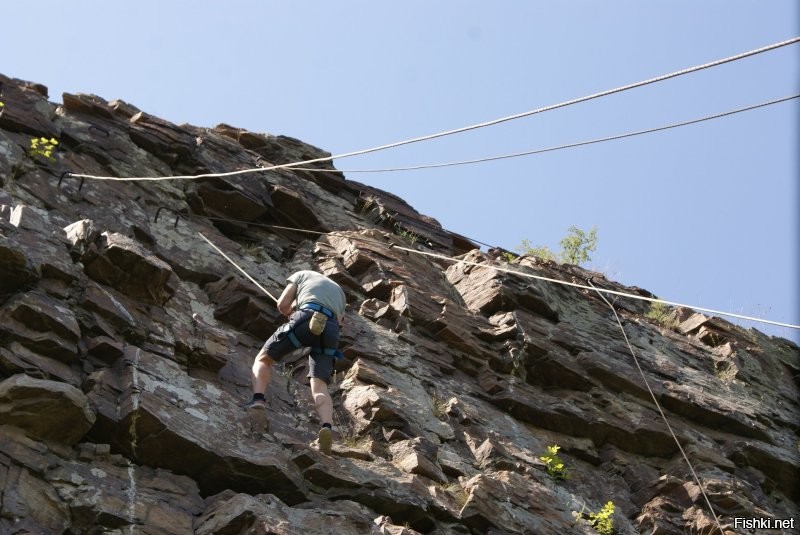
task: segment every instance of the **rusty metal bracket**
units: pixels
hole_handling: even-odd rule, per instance
[[[69,177],[73,175],[73,173],[69,171],[65,171],[61,173],[57,186],[58,187],[60,188],[62,182],[65,177]],[[83,186],[85,181],[85,177],[81,177],[80,183],[78,189],[79,193],[80,192]]]
[[[154,217],[154,223],[158,221],[159,216],[162,210],[166,210],[173,213],[176,216],[173,228],[177,228],[178,221],[184,216],[181,213],[169,207],[161,205],[163,206],[159,206]]]

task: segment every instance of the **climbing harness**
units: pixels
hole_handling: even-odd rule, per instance
[[[335,315],[330,309],[316,303],[306,303],[300,307],[300,310],[312,311],[313,314],[297,323],[287,330],[287,337],[294,347],[298,349],[309,346],[302,344],[295,332],[296,326],[309,321],[309,329],[312,334],[318,337],[319,341],[318,345],[314,346],[310,346],[312,354],[321,354],[334,357],[338,359],[344,358],[344,354],[336,348],[325,347],[322,334],[328,319],[334,319]],[[312,324],[316,321],[317,325]],[[318,326],[321,322],[321,328]]]
[[[305,321],[309,321],[319,313],[324,321],[318,318],[315,322],[312,330],[311,324],[309,327],[313,334],[319,336],[319,344],[315,346],[311,346],[311,352],[317,354],[322,354],[335,357],[337,359],[344,359],[344,354],[336,348],[325,347],[322,338],[322,334],[328,319],[335,319],[335,313],[331,310],[317,303],[304,303],[299,310],[309,310],[315,313]],[[198,231],[199,236],[204,240],[230,263],[246,276],[253,283],[277,303],[278,299],[269,292],[243,269],[231,259],[215,245],[204,235]],[[294,347],[298,349],[309,346],[304,346],[294,332],[296,325],[287,331],[287,337]],[[322,321],[322,328],[318,327]]]

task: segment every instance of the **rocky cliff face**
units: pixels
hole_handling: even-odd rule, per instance
[[[325,153],[293,139],[257,134],[222,125],[212,129],[173,125],[122,102],[65,93],[62,106],[48,101],[45,87],[0,76],[0,351],[0,533],[300,534],[429,533],[595,533],[587,517],[612,500],[615,533],[712,533],[715,528],[703,496],[644,383],[610,308],[595,293],[498,271],[497,266],[572,282],[593,276],[598,286],[646,295],[575,267],[484,253],[394,196],[348,180],[329,165],[323,173],[277,170],[226,178],[139,182],[79,180],[62,172],[120,176],[160,176],[222,172],[321,157]],[[734,532],[734,517],[800,518],[798,410],[798,346],[686,310],[672,311],[672,327],[647,318],[648,303],[621,298],[614,301],[641,368],[728,534]],[[254,433],[240,405],[249,399],[251,359],[280,320],[273,302],[200,238],[200,231],[267,288],[279,294],[286,276],[298,268],[314,268],[337,280],[346,291],[350,308],[334,385],[336,444],[330,457],[311,446],[318,425],[305,383],[305,358],[297,354],[275,372],[267,394],[272,432]],[[553,444],[566,467],[568,479],[553,478],[542,458]],[[52,159],[31,149],[32,137],[58,140]],[[455,263],[402,251],[397,245],[470,261]]]

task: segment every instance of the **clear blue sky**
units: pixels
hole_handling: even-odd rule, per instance
[[[3,4],[0,73],[48,85],[51,101],[60,102],[62,93],[92,93],[109,100],[120,98],[169,121],[210,127],[222,122],[254,131],[292,136],[336,154],[371,147],[542,107],[725,57],[800,35],[798,2],[790,0],[512,2],[458,1],[352,2],[198,1],[72,2],[44,0]],[[798,300],[798,197],[798,101],[793,101],[715,121],[631,139],[500,162],[418,172],[346,175],[400,195],[419,211],[437,218],[446,228],[512,250],[524,239],[556,249],[570,225],[599,228],[599,245],[590,266],[625,284],[641,286],[665,299],[799,324]],[[800,92],[800,45],[793,46],[661,83],[482,130],[335,163],[339,169],[358,169],[460,160],[559,145],[687,120]],[[790,329],[758,326],[764,332],[800,340]]]

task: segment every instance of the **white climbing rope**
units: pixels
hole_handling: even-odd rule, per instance
[[[197,234],[204,240],[217,252],[249,279],[252,282],[263,292],[271,298],[277,303],[278,299],[267,290],[259,283],[252,277],[241,267],[235,262],[213,243],[204,235],[200,232]]]
[[[595,287],[569,281],[561,280],[525,272],[448,256],[393,244],[388,244],[376,240],[350,235],[339,234],[335,231],[331,233],[276,225],[259,225],[267,227],[308,234],[321,235],[329,234],[400,250],[406,252],[435,258],[453,263],[459,263],[498,271],[519,276],[572,287],[654,303],[659,303],[671,306],[687,308],[708,313],[798,330],[800,330],[800,325],[776,321],[714,309],[657,298],[653,298],[609,289]],[[201,233],[197,233],[208,243],[271,298],[277,302],[276,298],[265,289],[248,274]],[[212,218],[217,220],[248,223],[240,220],[220,218]]]
[[[606,137],[545,148],[489,157],[441,163],[389,168],[336,170],[336,172],[345,174],[356,173],[383,173],[403,171],[410,171],[441,168],[481,163],[527,156],[622,139],[652,133],[658,132],[720,118],[800,98],[800,94],[793,95],[733,110],[678,123]],[[310,172],[331,172],[330,169],[298,167],[293,167],[292,170]]]
[[[456,263],[462,263],[479,267],[491,269],[507,273],[587,290],[592,290],[608,294],[656,303],[660,303],[672,306],[689,308],[710,313],[763,323],[800,330],[800,325],[780,322],[718,310],[654,298],[607,289],[592,287],[577,283],[555,279],[533,274],[465,260],[399,246],[392,246],[400,250],[436,258]]]
[[[668,304],[675,304],[668,301],[643,297],[596,287],[589,279],[588,286],[571,282],[533,275],[528,273],[482,264],[461,259],[457,259],[434,253],[430,253],[396,245],[382,243],[374,240],[350,236],[341,236],[350,239],[371,242],[407,252],[429,256],[448,261],[466,264],[546,281],[594,291],[611,309],[625,341],[645,385],[664,423],[677,446],[703,496],[720,534],[725,534],[720,521],[693,466],[669,422],[643,371],[618,315],[612,304],[605,297],[604,293]],[[277,301],[272,295],[243,269],[226,255],[203,234],[198,232],[202,238],[264,292]],[[319,234],[326,234],[322,232],[288,227],[280,227],[289,230]],[[756,321],[767,321],[756,318],[746,318]],[[787,324],[782,325],[796,328],[800,327]],[[716,312],[722,314],[728,314],[723,312]]]
[[[685,452],[671,426],[661,406],[652,390],[640,365],[638,359],[628,338],[618,314],[613,306],[599,290],[589,280],[589,283],[595,290],[601,298],[611,309],[618,324],[628,348],[645,385],[656,407],[669,432],[677,446],[703,496],[719,531],[720,535],[725,535],[723,530],[718,517],[692,464]]]
[[[86,174],[68,173],[67,176],[86,179],[118,181],[155,181],[233,176],[301,166],[370,153],[456,134],[491,126],[595,99],[677,77],[742,59],[779,48],[800,42],[800,36],[742,53],[641,81],[555,104],[484,122],[366,149],[341,154],[270,166],[240,170],[222,173],[152,177],[123,177],[101,176]]]

